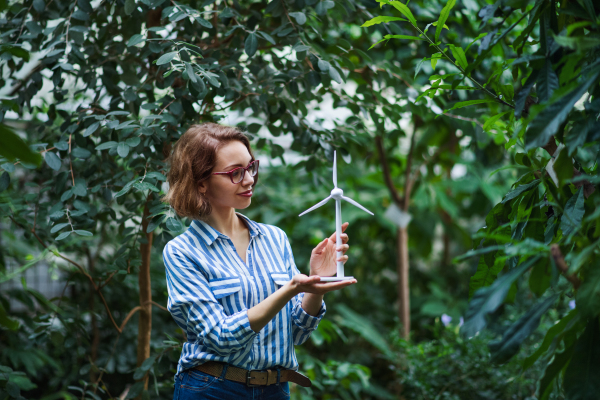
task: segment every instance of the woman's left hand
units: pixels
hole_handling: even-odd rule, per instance
[[[311,254],[310,263],[310,275],[317,275],[326,277],[336,275],[337,271],[337,260],[341,261],[345,263],[349,258],[345,254],[349,247],[347,243],[349,239],[346,233],[341,233],[342,245],[337,250],[342,251],[343,255],[338,260],[336,252],[336,233],[334,232],[330,237],[325,239],[314,248]],[[342,232],[344,232],[349,225],[348,221],[341,226]]]

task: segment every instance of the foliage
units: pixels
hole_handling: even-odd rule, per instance
[[[495,312],[505,300],[514,299],[515,290],[528,290],[541,300],[504,332],[502,339],[490,344],[492,360],[506,362],[516,354],[522,342],[536,330],[541,317],[561,298],[576,296],[580,322],[570,326],[558,322],[570,335],[559,329],[549,329],[546,341],[555,339],[553,347],[545,347],[547,361],[556,354],[540,381],[538,398],[548,398],[553,388],[552,381],[563,380],[567,399],[594,399],[597,392],[598,371],[586,358],[575,354],[573,348],[586,346],[593,352],[600,344],[595,333],[598,328],[597,277],[600,196],[596,190],[599,148],[596,122],[599,112],[600,43],[598,39],[600,7],[589,1],[570,1],[558,3],[550,0],[502,2],[484,6],[478,14],[482,19],[478,29],[468,32],[458,27],[466,7],[450,0],[441,11],[434,36],[428,32],[429,24],[421,29],[429,15],[423,12],[423,19],[415,17],[408,6],[398,1],[378,0],[381,5],[398,11],[407,20],[399,23],[409,31],[416,31],[418,37],[386,35],[383,40],[404,39],[426,41],[434,51],[422,60],[431,62],[432,70],[439,64],[440,72],[429,77],[431,84],[423,87],[417,101],[429,97],[447,111],[472,106],[480,107],[486,120],[482,130],[495,134],[495,140],[516,153],[515,162],[525,167],[525,174],[512,184],[513,189],[488,214],[485,226],[475,235],[474,249],[463,257],[479,255],[480,259],[477,272],[471,281],[472,298],[463,328],[464,335],[471,337],[487,325],[486,315]],[[440,90],[468,91],[467,100],[449,103],[446,97],[435,95]],[[515,286],[521,277],[528,277],[528,288]],[[450,26],[448,35],[442,35],[444,23]],[[449,18],[451,8],[458,18]],[[562,353],[555,353],[562,345],[565,349]],[[502,270],[508,271],[494,281]]]
[[[252,219],[276,225],[288,232],[299,267],[305,272],[311,248],[332,231],[331,210],[323,208],[299,219],[298,213],[330,191],[332,151],[338,149],[341,188],[377,215],[372,219],[348,206],[342,211],[354,243],[348,268],[361,284],[327,296],[329,319],[299,353],[302,364],[318,383],[312,392],[296,392],[308,397],[390,398],[385,384],[391,374],[386,333],[397,330],[396,221],[387,220],[384,210],[396,201],[387,179],[404,191],[412,187],[408,244],[411,250],[411,294],[412,340],[417,344],[434,338],[428,326],[444,312],[457,320],[466,310],[469,268],[478,267],[469,259],[452,269],[450,258],[471,248],[474,228],[515,180],[528,186],[544,158],[516,155],[517,169],[502,152],[507,114],[497,113],[496,103],[477,103],[477,107],[491,107],[484,131],[474,115],[435,114],[441,106],[467,112],[470,102],[455,90],[447,107],[439,96],[417,98],[428,66],[421,61],[427,48],[382,46],[366,51],[385,34],[403,35],[400,16],[375,20],[389,22],[390,33],[361,27],[379,11],[376,2],[346,0],[337,2],[308,0],[259,2],[129,0],[0,2],[2,94],[1,122],[19,133],[43,162],[39,168],[25,156],[5,151],[1,164],[0,187],[2,219],[0,282],[15,282],[42,260],[65,286],[61,296],[48,299],[24,283],[0,292],[0,364],[6,366],[0,381],[1,397],[17,393],[13,381],[27,398],[61,398],[170,397],[182,335],[167,312],[160,308],[168,300],[160,254],[164,244],[189,224],[157,199],[165,190],[165,158],[171,146],[190,124],[207,121],[231,122],[247,129],[265,166],[252,207],[246,212]],[[572,229],[578,241],[577,219],[591,223],[588,202],[574,199],[566,214],[571,218],[555,218],[554,230]],[[513,205],[535,192],[519,189],[491,214],[506,223]],[[447,6],[438,36],[443,40],[458,23],[453,6]],[[479,267],[496,271],[477,280],[488,285],[505,266],[488,265],[489,256]],[[479,23],[476,10],[463,8],[467,32]],[[138,315],[152,316],[151,339],[139,351],[140,335],[151,329]],[[526,199],[518,217],[539,215],[529,210],[544,197]],[[503,245],[506,238],[495,232],[481,231],[490,245]],[[569,201],[564,190],[548,201],[566,206]],[[296,161],[282,167],[285,142]],[[453,68],[439,56],[431,59],[432,68]],[[326,339],[340,336],[335,326],[348,338],[342,347]],[[496,72],[490,85],[509,92]],[[10,310],[9,298],[26,306],[24,311]],[[534,223],[518,228],[526,234],[541,229]],[[151,303],[139,296],[151,284]],[[24,372],[35,388],[15,379]],[[537,294],[548,287],[533,280]],[[532,270],[545,277],[546,269],[535,265]],[[580,156],[582,141],[570,146]],[[421,6],[412,19],[430,11]],[[451,89],[438,77],[439,90]],[[513,249],[539,249],[530,243]],[[548,177],[539,175],[540,185],[548,185]],[[556,160],[559,165],[570,160],[564,155]],[[376,137],[381,139],[383,152],[378,152]],[[354,314],[370,316],[361,323]],[[450,52],[462,56],[456,45]],[[558,174],[562,182],[572,177]],[[499,258],[498,250],[486,254]],[[151,279],[139,282],[146,272]]]

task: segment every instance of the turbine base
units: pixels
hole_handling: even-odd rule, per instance
[[[333,276],[335,277],[321,277],[320,280],[322,282],[335,282],[340,281],[356,279],[352,276],[339,277]]]

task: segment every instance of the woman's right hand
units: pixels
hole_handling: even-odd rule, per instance
[[[316,275],[309,276],[302,274],[296,274],[290,282],[293,292],[296,294],[303,292],[323,295],[328,292],[341,289],[351,285],[358,281],[355,279],[336,282],[320,282],[320,276]]]

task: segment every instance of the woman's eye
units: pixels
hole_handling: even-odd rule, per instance
[[[240,169],[236,169],[232,174],[232,176],[235,180],[235,178],[239,178],[241,173],[241,170]]]

